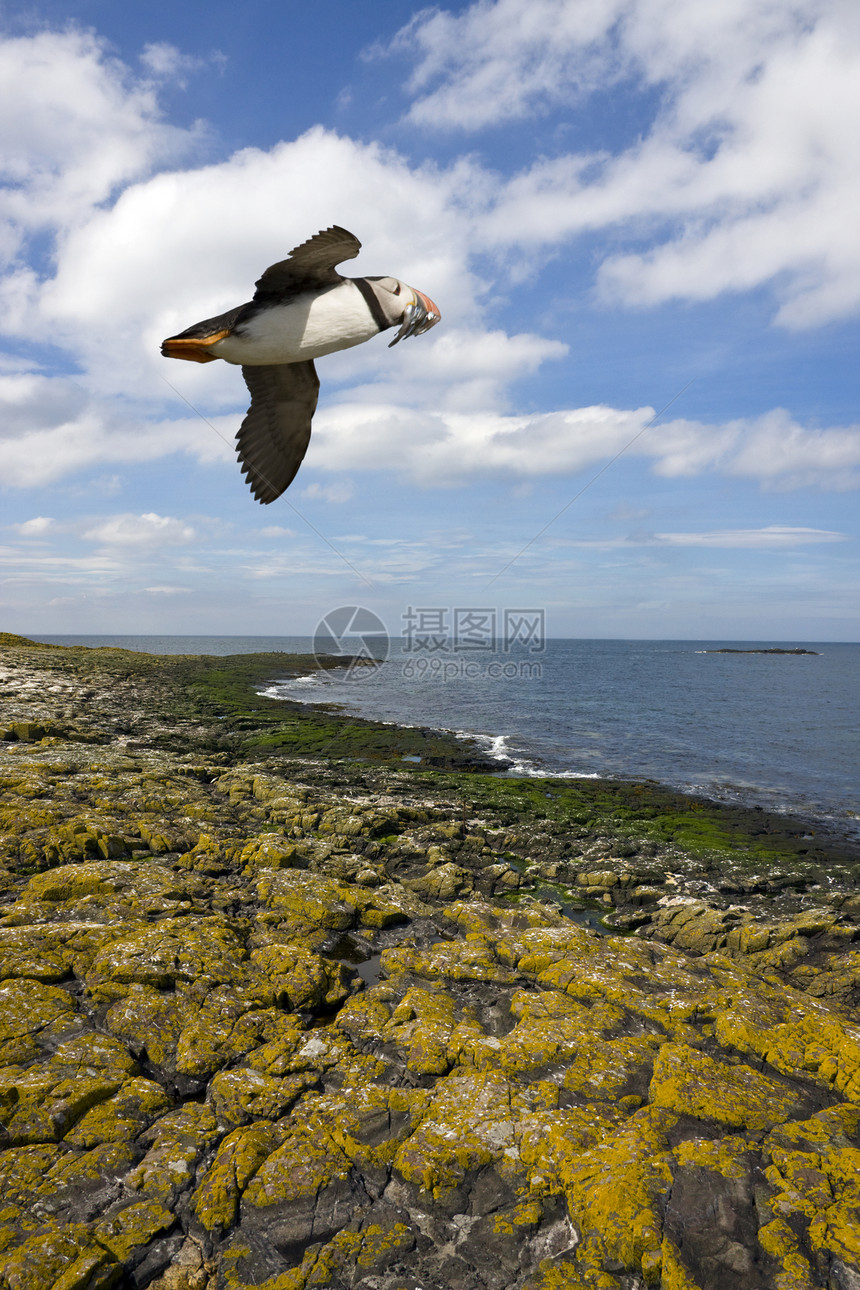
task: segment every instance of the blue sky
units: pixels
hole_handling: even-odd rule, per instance
[[[305,634],[338,604],[364,603],[397,632],[409,607],[544,607],[550,635],[798,640],[858,640],[858,407],[860,18],[845,0],[484,0],[427,8],[403,2],[117,4],[101,0],[4,7],[0,40],[0,294],[0,628],[21,632]],[[248,298],[261,270],[331,222],[351,229],[364,247],[345,272],[396,274],[439,302],[443,322],[389,351],[384,337],[317,363],[323,389],[308,457],[286,496],[265,508],[252,500],[231,452],[248,394],[235,367],[168,362],[158,355],[161,338]]]

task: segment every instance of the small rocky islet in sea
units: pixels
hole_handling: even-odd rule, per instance
[[[303,1290],[307,1287],[359,1290],[855,1290],[860,1284],[860,850],[788,819],[684,797],[653,784],[494,778],[476,748],[437,732],[393,727],[260,697],[254,685],[309,665],[287,656],[179,657],[47,646],[0,635],[2,834],[0,857],[0,1123],[0,1286],[5,1290]]]
[[[745,655],[754,654],[795,656],[800,655],[818,655],[818,651],[811,650],[799,647],[790,648],[776,647],[769,647],[742,649],[731,647],[722,647],[701,651],[709,654],[738,654]]]

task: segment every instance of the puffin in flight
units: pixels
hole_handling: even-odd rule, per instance
[[[400,327],[390,346],[407,336],[422,334],[440,320],[440,311],[430,298],[396,278],[388,276],[345,278],[334,266],[357,255],[362,245],[355,236],[336,224],[316,234],[290,252],[288,258],[269,267],[257,282],[253,300],[214,318],[205,320],[164,341],[160,352],[167,357],[202,362],[220,359],[241,366],[252,402],[236,436],[239,462],[256,500],[268,504],[280,496],[294,479],[308,446],[320,386],[313,360],[335,351],[355,346],[390,328]]]

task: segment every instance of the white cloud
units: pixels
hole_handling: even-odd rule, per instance
[[[31,373],[0,376],[0,480],[4,487],[37,487],[53,483],[80,470],[112,463],[126,463],[153,460],[184,450],[204,462],[233,459],[232,442],[239,422],[236,416],[210,417],[211,426],[198,417],[151,421],[141,406],[131,412],[120,404],[92,396],[80,381]],[[108,479],[100,483],[101,491],[116,491]]]
[[[78,383],[65,378],[32,373],[14,373],[0,376],[0,442],[18,438],[22,434],[30,431],[47,429],[77,419],[85,410],[89,402],[87,391]]]
[[[0,566],[3,570],[4,582],[23,581],[35,576],[44,581],[62,582],[67,579],[114,574],[120,567],[114,558],[103,552],[81,557],[51,552],[35,553],[31,547],[21,550],[12,547],[0,547]]]
[[[444,407],[461,411],[489,411],[507,406],[510,398],[509,387],[514,381],[535,373],[545,361],[562,359],[569,352],[566,344],[527,333],[509,335],[502,330],[484,331],[477,323],[471,327],[446,326],[437,336],[421,337],[415,345],[390,355],[384,349],[347,351],[319,367],[321,380],[335,373],[340,380],[349,379],[354,383],[349,391],[350,402],[365,399],[373,403],[387,402],[436,409]],[[376,378],[364,385],[369,375]]]
[[[801,545],[847,541],[847,535],[834,531],[802,527],[772,525],[759,529],[744,529],[695,532],[654,533],[653,540],[657,543],[666,545],[737,549],[776,549],[791,548]]]
[[[115,515],[84,531],[82,537],[86,540],[97,542],[107,547],[144,547],[181,545],[193,541],[197,535],[195,529],[184,521],[173,517],[161,516],[155,513],[145,513],[140,515],[128,514]]]
[[[34,359],[26,359],[16,355],[0,354],[0,374],[10,373],[15,375],[19,375],[42,370],[42,365]]]
[[[26,537],[37,537],[43,535],[55,526],[55,520],[50,517],[37,516],[29,520],[13,526],[20,535]]]
[[[302,498],[322,500],[334,504],[341,504],[350,500],[354,495],[354,487],[350,481],[338,481],[329,485],[324,485],[314,482],[302,489],[301,494]]]
[[[628,411],[601,406],[515,416],[496,413],[422,412],[385,404],[344,403],[318,412],[308,460],[311,466],[334,471],[392,469],[423,485],[454,486],[495,475],[512,475],[520,480],[550,475],[570,476],[602,465],[621,452],[650,459],[655,473],[669,477],[692,477],[712,470],[728,476],[751,478],[771,488],[817,487],[839,491],[860,486],[860,425],[822,430],[804,428],[780,408],[762,416],[714,425],[678,419],[641,432],[655,411],[648,407]]]
[[[29,123],[19,134],[15,185],[7,192],[19,242],[30,228],[45,227],[55,235],[55,273],[43,280],[24,262],[12,264],[0,287],[0,328],[18,337],[60,345],[82,370],[78,385],[100,397],[162,402],[169,382],[198,407],[238,407],[247,397],[239,373],[222,364],[200,366],[167,362],[158,353],[163,337],[248,298],[261,271],[314,231],[338,221],[359,234],[366,248],[346,272],[392,272],[441,301],[447,330],[389,350],[382,339],[356,353],[332,356],[322,367],[323,381],[387,382],[382,398],[432,399],[441,385],[451,403],[460,407],[501,406],[509,382],[566,351],[558,341],[483,329],[480,310],[491,287],[471,266],[475,211],[481,209],[494,182],[473,160],[458,160],[445,168],[411,165],[404,157],[375,143],[363,144],[316,126],[298,139],[263,150],[248,147],[215,164],[163,171],[199,135],[169,129],[161,119],[153,82],[137,80],[93,37],[73,32],[0,42],[0,60],[25,69],[13,76],[15,112]],[[185,64],[172,47],[157,44],[144,51],[145,66],[165,77]],[[71,402],[85,397],[69,383],[54,389],[71,423]],[[53,129],[53,113],[64,118],[62,129]]]
[[[409,53],[418,60],[408,88],[419,95],[409,111],[409,119],[419,124],[452,129],[474,129],[512,119],[520,119],[560,101],[570,101],[611,78],[614,60],[600,46],[624,7],[620,0],[603,0],[572,4],[567,0],[480,0],[456,16],[442,9],[422,9],[396,36],[388,49]],[[434,89],[427,90],[432,82],[442,82]]]
[[[140,55],[140,63],[151,75],[163,79],[177,80],[180,85],[184,84],[183,74],[199,69],[203,64],[203,60],[195,56],[185,55],[176,47],[168,42],[151,42],[145,45]]]
[[[116,200],[105,205],[106,190],[92,185],[57,233],[56,274],[42,282],[25,266],[11,270],[0,289],[0,328],[38,342],[49,336],[82,368],[77,381],[16,373],[0,397],[16,414],[4,423],[14,437],[0,444],[0,473],[9,486],[48,483],[88,464],[153,459],[184,446],[209,458],[226,453],[209,443],[203,422],[188,433],[188,419],[152,422],[152,409],[174,387],[197,408],[242,408],[248,397],[239,372],[227,366],[167,363],[159,353],[162,337],[247,298],[261,270],[315,230],[337,220],[356,230],[366,247],[349,272],[393,272],[442,301],[447,329],[390,350],[382,339],[351,353],[331,356],[321,367],[322,382],[360,384],[353,399],[480,409],[504,407],[510,382],[567,351],[563,344],[533,335],[484,330],[480,320],[484,294],[492,287],[470,268],[473,206],[482,204],[484,178],[476,164],[462,160],[445,169],[411,166],[404,158],[375,144],[360,144],[317,127],[300,138],[265,151],[248,148],[217,164],[141,178],[116,169],[110,182],[123,188]],[[134,164],[144,171],[158,151],[161,130],[152,89],[135,85],[92,39],[73,35],[50,44],[52,58],[84,64],[95,85],[126,96],[126,112],[152,132],[149,146],[140,145]],[[231,444],[239,421],[207,417]],[[99,128],[110,135],[112,115],[106,111]],[[51,206],[51,217],[60,220],[63,207]],[[66,182],[56,157],[57,182]]]
[[[609,256],[601,266],[598,285],[607,297],[635,304],[654,304],[671,298],[710,299],[725,290],[742,291],[770,283],[780,299],[778,321],[793,328],[811,326],[854,313],[860,303],[860,247],[848,213],[860,206],[860,136],[853,125],[860,114],[860,24],[857,8],[841,0],[733,0],[677,6],[664,0],[482,0],[458,14],[424,9],[401,31],[394,44],[417,58],[411,120],[438,127],[472,129],[539,112],[551,104],[573,103],[618,81],[621,95],[659,92],[659,104],[642,135],[613,152],[583,153],[539,161],[497,193],[483,231],[488,241],[503,247],[560,243],[591,229],[620,226],[650,248]]]
[[[717,426],[679,419],[648,432],[642,449],[654,456],[657,473],[672,477],[693,476],[711,468],[731,476],[750,478],[772,488],[816,487],[841,491],[860,487],[860,425],[819,429],[802,427],[783,409],[775,409],[757,418],[739,419]]]
[[[203,423],[188,421],[131,424],[117,412],[103,415],[89,410],[75,419],[53,428],[28,432],[15,439],[0,439],[0,478],[4,487],[40,487],[52,484],[80,470],[110,463],[127,463],[156,460],[180,451],[190,452],[202,462],[233,459],[230,446],[214,436]],[[231,436],[235,431],[237,418],[216,418],[214,424],[223,424]]]
[[[491,476],[515,478],[519,485],[546,475],[572,475],[602,465],[622,449],[651,461],[655,473],[676,479],[711,472],[754,480],[772,489],[816,487],[840,491],[860,486],[860,426],[807,428],[780,408],[758,417],[711,424],[677,418],[638,434],[654,414],[653,408],[622,409],[600,406],[518,415],[494,410],[503,379],[536,363],[541,353],[560,357],[565,348],[533,337],[505,337],[502,332],[477,336],[461,370],[472,379],[450,385],[462,398],[435,397],[448,361],[456,373],[457,345],[443,348],[436,381],[421,385],[418,358],[410,359],[392,382],[358,388],[344,402],[326,401],[316,415],[306,466],[340,474],[346,471],[393,470],[425,486],[455,486]],[[104,399],[91,398],[79,383],[28,373],[0,378],[0,474],[5,487],[39,487],[92,467],[150,461],[183,451],[204,464],[218,463],[235,472],[233,440],[240,417],[235,414],[147,422],[142,409],[131,415]],[[345,480],[325,485],[309,479],[303,495],[333,502],[347,501]],[[484,391],[485,399],[466,397],[476,389]],[[238,372],[227,373],[241,384]]]
[[[621,450],[654,414],[651,408],[623,412],[605,406],[529,415],[504,415],[496,413],[418,412],[402,407],[367,404],[342,404],[319,412],[309,464],[333,470],[393,469],[424,485],[455,486],[494,475],[539,476],[550,474],[572,474]]]
[[[109,57],[104,46],[92,33],[68,30],[0,40],[0,147],[4,157],[0,195],[0,252],[11,260],[28,233],[42,228],[69,229],[110,196],[118,187],[150,171],[154,166],[176,160],[202,138],[201,130],[184,131],[163,122],[151,83],[135,81],[123,64]],[[19,281],[25,291],[34,285],[34,277],[25,273]]]
[[[807,429],[799,425],[782,408],[753,421],[753,433],[744,436],[732,464],[731,473],[786,487],[823,486],[842,491],[860,486],[860,426]]]

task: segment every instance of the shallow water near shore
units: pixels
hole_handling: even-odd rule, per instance
[[[364,716],[405,725],[440,727],[479,736],[490,753],[517,775],[647,778],[705,796],[828,820],[849,834],[860,835],[860,798],[857,769],[860,764],[860,644],[814,642],[550,640],[543,651],[407,653],[404,641],[394,640],[386,665],[284,680],[273,675],[267,695],[308,703],[335,703]],[[307,654],[313,646],[309,637],[41,636],[48,643],[119,647],[149,652],[223,655],[277,650]],[[809,655],[715,654],[708,649],[773,647],[814,649]]]

